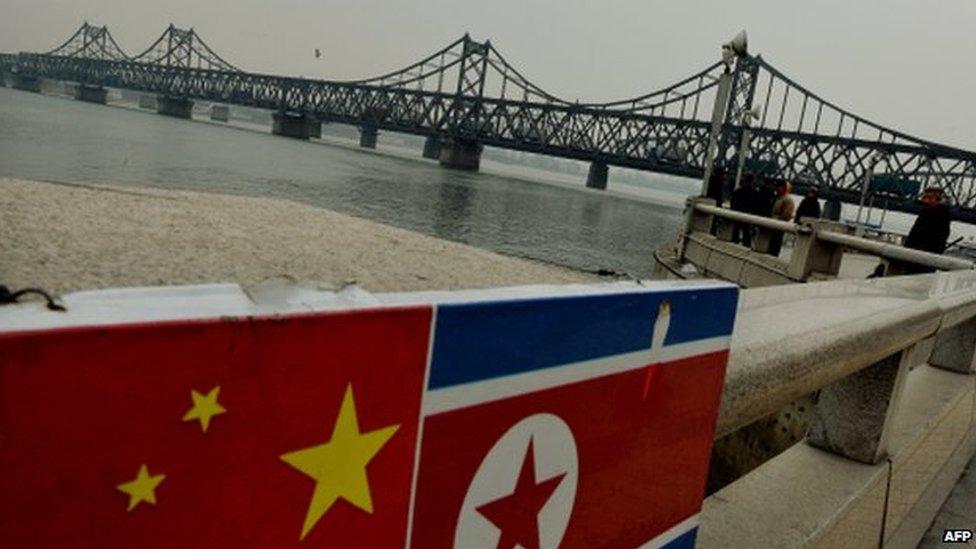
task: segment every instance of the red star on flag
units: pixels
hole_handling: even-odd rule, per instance
[[[518,544],[527,549],[540,549],[538,515],[567,473],[562,473],[540,482],[536,480],[533,440],[530,438],[514,491],[509,495],[477,507],[477,511],[499,528],[502,533],[496,548],[501,549],[515,548]]]

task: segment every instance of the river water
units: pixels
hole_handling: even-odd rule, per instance
[[[499,252],[590,271],[606,270],[635,277],[645,277],[651,272],[653,247],[675,236],[681,221],[681,195],[637,189],[640,198],[583,189],[583,181],[561,174],[485,161],[479,174],[442,169],[436,162],[420,158],[420,151],[384,146],[377,151],[360,150],[354,142],[332,138],[305,142],[270,135],[266,128],[239,126],[231,128],[204,121],[188,122],[126,108],[115,108],[0,88],[0,176],[67,182],[92,182],[191,190],[288,199]],[[650,194],[660,203],[647,201]]]

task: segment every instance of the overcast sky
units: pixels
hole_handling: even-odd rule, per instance
[[[976,151],[976,0],[893,0],[741,1],[503,0],[384,0],[0,0],[0,51],[43,51],[53,48],[70,35],[82,21],[107,25],[128,54],[142,52],[171,21],[181,27],[194,27],[223,58],[249,71],[348,79],[377,75],[410,63],[468,32],[477,40],[488,39],[533,82],[563,98],[595,101],[621,98],[660,88],[719,59],[719,45],[743,27],[749,32],[750,48],[806,87],[828,99],[876,122],[926,138]],[[313,58],[314,47],[323,50],[322,60]]]

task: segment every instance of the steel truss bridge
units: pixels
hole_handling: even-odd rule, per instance
[[[618,166],[695,178],[702,177],[709,158],[732,175],[739,169],[740,151],[745,151],[743,169],[794,182],[798,191],[815,184],[824,197],[857,204],[868,176],[901,184],[885,187],[888,208],[917,212],[919,188],[938,185],[947,191],[954,219],[976,223],[976,153],[935,143],[876,124],[817,96],[758,56],[743,53],[728,64],[719,61],[669,86],[631,98],[601,103],[584,103],[562,99],[531,82],[488,41],[478,42],[466,35],[414,64],[381,76],[355,81],[319,80],[245,72],[218,56],[195,31],[169,26],[158,39],[138,55],[125,54],[107,28],[84,24],[62,45],[46,53],[0,54],[0,70],[18,76],[74,81],[85,86],[129,88],[171,97],[203,100],[275,110],[373,129],[401,132],[591,162],[596,167]],[[708,154],[714,111],[717,115],[717,154]],[[723,72],[730,88],[722,92]]]

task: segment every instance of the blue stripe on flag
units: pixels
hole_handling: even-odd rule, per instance
[[[730,287],[572,296],[440,305],[437,309],[435,337],[428,388],[435,389],[650,348],[653,327],[661,301],[667,299],[671,306],[671,320],[665,344],[675,344],[731,334],[737,299],[737,288]]]
[[[663,546],[666,549],[694,549],[697,535],[698,528],[694,527]]]

